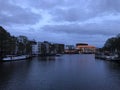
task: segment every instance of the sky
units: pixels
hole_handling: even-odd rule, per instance
[[[111,37],[116,36],[120,31],[120,4],[120,0],[0,0],[0,26],[2,26],[9,32],[13,35],[16,36],[23,35],[27,36],[30,40],[34,39],[37,41],[48,41],[58,43],[70,44],[74,45],[77,43],[87,43],[91,45],[93,45],[97,47],[102,47],[107,39]]]

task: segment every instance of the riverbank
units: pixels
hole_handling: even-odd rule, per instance
[[[54,56],[61,56],[63,54],[42,54],[40,55],[8,55],[1,60],[2,62],[13,61],[25,60],[33,57],[41,57]]]

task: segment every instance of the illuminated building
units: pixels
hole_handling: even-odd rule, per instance
[[[96,49],[96,47],[94,46],[89,45],[85,43],[78,43],[77,45],[76,43],[76,48],[79,54],[80,53],[95,53]]]

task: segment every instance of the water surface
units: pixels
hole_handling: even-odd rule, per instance
[[[120,63],[111,62],[99,60],[95,60],[94,55],[87,55],[82,54],[84,55],[65,55],[58,57],[36,57],[31,60],[27,60],[8,62],[0,63],[0,90],[45,90],[120,90]]]

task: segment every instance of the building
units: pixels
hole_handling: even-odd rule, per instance
[[[41,54],[41,46],[42,42],[37,42],[37,43],[32,45],[32,53],[33,55],[37,55]]]
[[[35,55],[44,55],[42,56],[47,55],[51,55],[60,54],[64,53],[64,44],[60,44],[52,43],[45,41],[43,42],[37,42],[37,44],[33,45],[32,46],[32,54]]]
[[[32,52],[32,45],[35,45],[36,41],[35,43],[35,40],[27,40],[29,39],[25,36],[20,36],[16,38],[15,43],[16,46],[15,47],[16,51],[15,49],[15,54],[21,54],[19,55],[26,54],[30,54],[31,56]]]
[[[76,46],[76,50],[77,48],[78,53],[95,53],[96,49],[96,47],[94,46],[89,45],[85,43],[77,43]]]
[[[68,54],[75,54],[76,52],[75,46],[73,45],[66,45],[65,48],[65,53]]]
[[[64,53],[64,49],[65,45],[63,44],[54,43],[53,46],[54,47],[53,50],[54,50],[56,54],[63,54]]]

